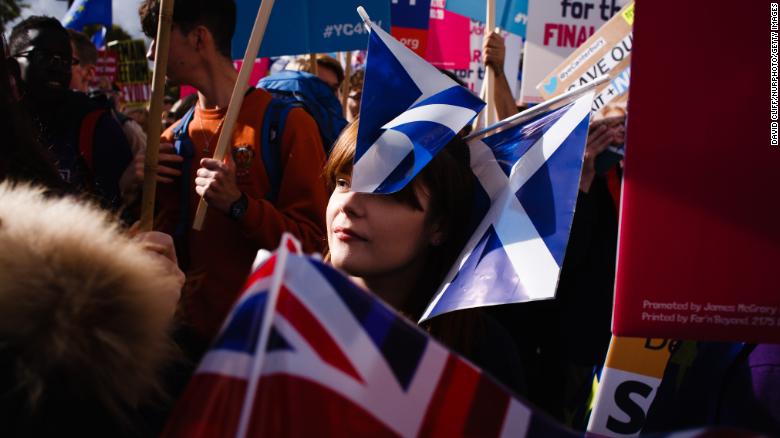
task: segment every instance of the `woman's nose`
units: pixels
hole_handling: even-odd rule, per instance
[[[364,204],[365,194],[349,191],[341,195],[341,204],[340,209],[349,216],[356,217],[362,217],[365,213],[365,206]]]

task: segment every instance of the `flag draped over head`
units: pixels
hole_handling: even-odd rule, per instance
[[[542,415],[538,415],[485,374],[432,340],[428,335],[332,268],[317,260],[292,253],[284,246],[250,276],[246,289],[232,311],[214,345],[204,358],[169,420],[164,435],[170,437],[253,436],[405,436],[563,437],[574,436]]]
[[[466,125],[473,120],[485,104],[481,100],[433,67],[379,27],[372,23],[369,41],[364,83],[360,111],[360,119],[352,179],[352,191],[375,193],[392,193],[401,189]]]
[[[469,141],[472,170],[478,181],[474,211],[479,224],[458,260],[423,316],[423,320],[448,312],[469,308],[553,298],[570,232],[578,192],[593,92],[589,92],[561,109],[547,111],[527,122],[482,139]]]
[[[112,0],[76,0],[70,7],[62,21],[63,27],[81,31],[87,25],[100,24],[108,28],[112,27]]]

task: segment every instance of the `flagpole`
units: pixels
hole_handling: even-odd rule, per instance
[[[348,101],[348,97],[350,90],[350,80],[352,72],[352,52],[348,50],[345,54],[345,73],[342,86],[342,95],[341,97],[344,117],[346,118],[348,111],[347,107]]]
[[[605,75],[598,78],[592,82],[580,87],[562,94],[549,100],[534,106],[520,113],[493,124],[470,135],[464,138],[464,142],[479,138],[485,137],[490,133],[500,128],[517,123],[521,123],[547,111],[549,108],[561,103],[573,100],[585,93],[609,81],[609,77]]]
[[[243,438],[247,435],[258,385],[261,376],[263,363],[265,357],[275,309],[278,301],[286,268],[287,259],[290,251],[287,245],[287,236],[283,236],[274,261],[274,270],[265,306],[263,312],[260,331],[257,341],[251,371],[247,385],[236,435],[236,438]]]
[[[495,97],[495,92],[496,72],[492,66],[487,66],[487,70],[485,78],[486,98],[487,96],[485,110],[487,115],[486,120],[486,125],[489,126],[494,124],[497,120]],[[493,32],[496,28],[495,11],[495,0],[487,0],[486,22],[485,31],[486,36]]]
[[[162,0],[160,5],[155,52],[152,91],[147,129],[147,144],[145,154],[143,189],[140,223],[140,231],[152,231],[153,223],[156,189],[156,182],[159,153],[160,138],[162,131],[162,109],[170,43],[170,34],[173,16],[174,0]]]
[[[213,159],[220,161],[224,159],[226,153],[233,134],[233,129],[243,103],[246,87],[262,42],[275,0],[262,0],[254,25],[239,73],[233,91],[228,109],[213,157]],[[201,231],[206,215],[208,206],[205,199],[201,196],[196,213],[193,225],[193,229]]]

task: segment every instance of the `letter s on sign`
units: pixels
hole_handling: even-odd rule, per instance
[[[616,406],[629,416],[629,422],[623,422],[609,415],[606,425],[607,429],[618,434],[625,435],[632,435],[640,432],[645,423],[646,415],[642,407],[635,403],[630,397],[631,394],[638,394],[645,399],[652,393],[653,388],[644,383],[636,381],[625,381],[618,386],[615,391],[615,402]]]

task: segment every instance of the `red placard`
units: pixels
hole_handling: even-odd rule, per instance
[[[109,50],[100,50],[98,53],[98,57],[95,69],[95,73],[91,85],[94,87],[104,87],[108,84],[107,90],[117,79],[118,75],[118,55],[116,52]]]
[[[407,47],[421,57],[425,57],[427,52],[428,29],[419,29],[393,26],[391,29],[391,34]]]
[[[637,0],[627,145],[613,332],[620,336],[764,342],[780,342],[780,147],[772,145],[772,129],[776,129],[777,49],[772,47],[771,2],[760,1],[742,2],[726,7],[717,7],[710,1]]]

